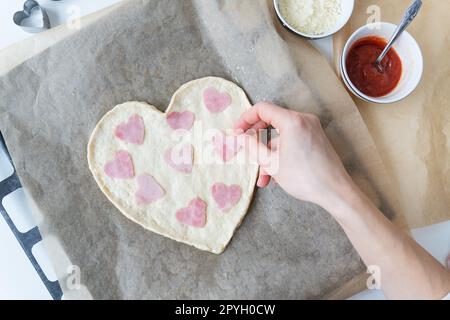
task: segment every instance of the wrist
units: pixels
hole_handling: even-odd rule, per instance
[[[348,178],[344,179],[339,183],[337,185],[334,193],[330,194],[326,202],[321,206],[326,210],[340,223],[353,218],[359,212],[362,207],[366,205],[367,200],[365,196],[358,187],[349,176]]]

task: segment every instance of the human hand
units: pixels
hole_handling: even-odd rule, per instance
[[[450,290],[450,274],[444,267],[413,240],[389,221],[354,184],[325,134],[318,118],[314,115],[295,112],[267,103],[259,103],[245,113],[235,125],[236,131],[245,131],[246,149],[251,159],[258,162],[260,166],[260,174],[257,186],[266,187],[272,178],[287,192],[298,199],[318,204],[332,214],[343,229],[367,266],[377,266],[382,274],[382,289],[387,297],[393,299],[442,299]],[[269,127],[271,124],[278,132],[279,136],[266,146],[259,141],[255,131]]]
[[[247,150],[251,159],[257,162],[260,166],[260,174],[257,185],[261,187],[266,187],[272,178],[288,193],[298,199],[318,204],[329,211],[343,195],[353,184],[341,161],[325,134],[318,117],[314,115],[301,113],[285,109],[270,103],[259,103],[242,115],[235,125],[236,132],[245,132]],[[259,141],[256,131],[273,126],[277,131],[279,136],[271,140],[267,146]]]

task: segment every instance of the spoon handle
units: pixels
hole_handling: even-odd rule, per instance
[[[415,0],[412,4],[407,10],[402,20],[395,31],[382,53],[378,58],[376,62],[378,64],[380,64],[394,43],[403,32],[411,23],[418,14],[422,6],[422,0]]]

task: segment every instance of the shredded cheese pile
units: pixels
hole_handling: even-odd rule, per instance
[[[280,0],[280,10],[282,15],[292,27],[303,33],[310,35],[321,35],[332,29],[335,25],[342,13],[342,0]]]

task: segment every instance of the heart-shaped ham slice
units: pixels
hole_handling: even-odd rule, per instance
[[[134,177],[134,169],[132,160],[131,156],[128,152],[124,151],[118,151],[115,155],[115,159],[105,164],[104,169],[105,172],[109,177],[119,179],[130,179]]]
[[[241,197],[242,191],[240,185],[234,185],[228,186],[222,183],[215,183],[211,189],[212,196],[217,204],[219,209],[223,212],[229,212],[231,208],[233,208],[239,201]]]
[[[195,116],[192,112],[186,111],[184,112],[172,112],[168,114],[166,119],[168,124],[172,129],[177,130],[190,130],[194,124]]]
[[[136,200],[139,205],[144,205],[149,204],[163,198],[165,191],[160,185],[154,178],[153,176],[147,174],[143,174],[136,178],[138,186],[138,190],[135,195],[136,196]]]
[[[211,87],[209,88],[208,88],[204,91],[203,96],[204,103],[208,110],[212,113],[219,113],[223,111],[228,107],[231,105],[232,101],[231,96],[226,92],[220,92],[216,89],[212,87]]]
[[[164,159],[168,165],[179,172],[188,174],[192,172],[193,166],[193,146],[190,144],[184,144],[181,146],[170,148],[166,151],[164,155]]]
[[[115,131],[115,135],[117,138],[130,143],[138,145],[142,145],[144,141],[145,130],[143,118],[138,115],[133,115],[129,118],[128,122],[120,124],[116,127]]]
[[[189,203],[188,207],[180,209],[176,213],[176,219],[181,223],[185,225],[190,226],[197,228],[203,228],[206,224],[206,211],[207,205],[201,198],[196,198]]]
[[[237,136],[228,136],[221,132],[213,136],[212,143],[215,151],[221,158],[225,163],[228,162],[235,157],[237,153],[241,150],[243,146],[243,142],[241,137]]]

